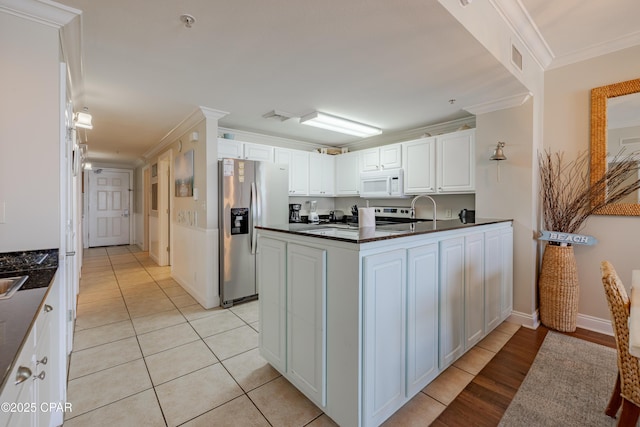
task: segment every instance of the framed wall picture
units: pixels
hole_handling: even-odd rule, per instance
[[[189,150],[175,158],[175,197],[189,197],[193,196],[194,172],[194,150]]]
[[[153,177],[157,177],[157,163],[156,163],[151,166],[151,176]]]

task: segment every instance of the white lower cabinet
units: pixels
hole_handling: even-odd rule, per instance
[[[322,407],[326,406],[326,251],[320,249],[294,244],[288,244],[287,253],[287,367],[288,379],[318,405]]]
[[[465,351],[471,348],[483,338],[485,334],[485,307],[484,302],[485,280],[484,268],[485,256],[485,250],[484,245],[485,237],[484,232],[465,236],[465,256],[464,260],[465,290]]]
[[[60,277],[57,273],[41,308],[37,314],[32,328],[24,343],[0,396],[0,402],[17,405],[9,409],[16,409],[9,412],[0,411],[0,426],[23,427],[27,426],[34,427],[62,425],[63,421],[65,398],[66,364],[65,349],[61,346],[64,321],[60,291]]]
[[[261,237],[259,241],[258,262],[258,277],[260,314],[260,324],[266,326],[260,330],[260,354],[275,368],[319,407],[324,407],[326,403],[326,256],[325,250],[269,238]]]
[[[260,299],[260,350],[262,355],[292,383],[339,425],[365,427],[380,425],[510,314],[512,303],[512,226],[510,222],[500,223],[359,244],[267,230],[259,231],[258,276]]]
[[[406,294],[406,250],[399,250],[363,257],[363,322],[364,326],[363,347],[363,416],[365,425],[378,425],[396,411],[405,398]]]
[[[261,237],[259,241],[259,247],[257,259],[257,269],[256,273],[259,297],[259,315],[260,325],[269,325],[259,331],[259,344],[261,355],[275,368],[281,372],[286,372],[287,367],[286,352],[286,260],[287,256],[286,252],[287,244],[283,241]]]
[[[407,253],[407,373],[406,396],[411,397],[421,390],[439,374],[438,364],[438,269],[438,243],[433,243],[409,249]]]
[[[440,281],[439,285],[440,289],[439,342],[439,367],[442,371],[464,353],[464,315],[465,311],[464,300],[464,256],[465,252],[464,245],[464,236],[444,240],[440,242]]]
[[[484,300],[485,312],[485,330],[487,334],[511,315],[512,307],[513,272],[512,264],[513,248],[513,231],[512,227],[508,227],[485,232],[485,253],[491,255],[484,258],[485,277],[485,296]]]
[[[481,340],[489,330],[485,323],[485,289],[486,285],[485,264],[485,250],[485,233],[481,232],[444,240],[440,242],[440,322],[439,326],[440,334],[440,369],[444,369],[450,365],[466,351],[471,348]]]

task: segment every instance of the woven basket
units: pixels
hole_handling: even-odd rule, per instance
[[[579,288],[577,270],[573,246],[560,246],[548,244],[545,249],[542,262],[541,272],[539,280],[540,312],[541,322],[548,327],[563,332],[575,332],[578,309]]]

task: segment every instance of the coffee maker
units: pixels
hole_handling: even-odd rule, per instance
[[[294,223],[301,222],[300,213],[301,208],[301,204],[289,204],[289,221],[290,223]]]

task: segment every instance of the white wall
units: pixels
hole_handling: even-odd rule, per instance
[[[5,223],[0,225],[0,252],[5,252],[46,248],[58,248],[60,240],[60,112],[62,103],[59,92],[60,72],[58,29],[5,13],[0,12],[0,53],[3,59],[0,69],[0,155],[0,220],[4,203]]]
[[[476,216],[494,218],[508,218],[514,220],[514,311],[520,313],[522,322],[529,318],[528,326],[535,326],[536,313],[536,287],[537,243],[533,236],[533,231],[536,227],[531,213],[535,210],[534,201],[531,195],[535,190],[533,165],[535,153],[533,146],[533,123],[534,99],[530,100],[522,106],[480,115],[476,118]],[[507,160],[498,162],[489,160],[499,140],[506,143],[504,150]],[[498,181],[498,168],[500,168],[500,178]]]
[[[590,89],[640,77],[640,45],[614,53],[549,71],[545,75],[545,119],[544,136],[545,146],[554,151],[563,151],[570,155],[589,149],[590,139]],[[596,329],[607,326],[610,317],[602,285],[600,271],[600,261],[610,260],[629,289],[632,269],[640,269],[640,258],[637,251],[640,238],[640,217],[594,216],[588,220],[582,233],[595,236],[600,243],[591,247],[576,245],[575,249],[580,285],[580,293],[578,326]]]

